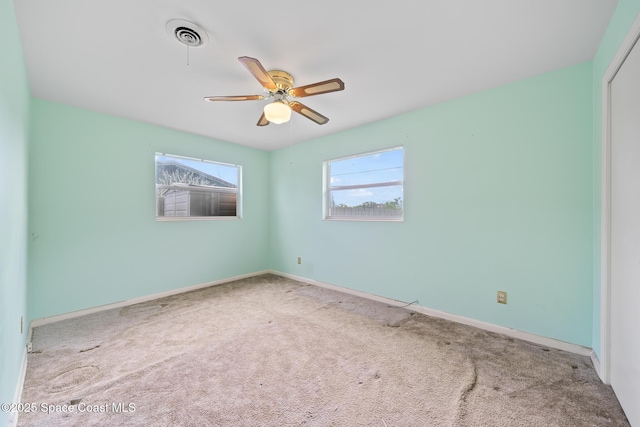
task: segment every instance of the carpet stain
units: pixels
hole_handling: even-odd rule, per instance
[[[466,378],[463,384],[463,388],[460,394],[457,404],[456,410],[453,419],[453,425],[460,425],[465,420],[468,409],[468,399],[469,397],[476,387],[478,380],[478,376],[477,367],[471,360],[466,361],[471,365],[471,373],[470,377]]]
[[[89,365],[91,366],[84,366],[73,368],[63,372],[52,379],[47,388],[47,391],[55,393],[69,390],[88,383],[98,374],[99,370],[97,366]]]
[[[222,426],[305,425],[316,427],[339,425],[491,427],[532,426],[629,426],[612,390],[598,379],[588,356],[575,355],[373,301],[267,274],[127,307],[34,328],[34,347],[38,352],[30,353],[22,401],[96,405],[114,401],[135,403],[135,412],[22,413],[18,421],[20,427],[112,426],[117,427],[192,425]]]

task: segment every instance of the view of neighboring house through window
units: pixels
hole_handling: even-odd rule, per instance
[[[324,219],[369,220],[380,220],[397,221],[403,219],[404,148],[396,147],[390,149],[367,153],[328,161],[324,162]]]
[[[207,160],[189,158],[161,153],[156,153],[155,159],[156,169],[156,216],[158,220],[207,218],[224,217],[241,217],[241,166],[221,163]]]

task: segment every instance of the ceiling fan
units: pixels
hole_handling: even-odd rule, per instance
[[[293,78],[289,73],[279,70],[274,70],[267,72],[257,59],[244,56],[237,58],[258,81],[265,89],[268,95],[220,96],[204,97],[205,101],[213,102],[222,101],[237,101],[260,100],[271,97],[274,101],[266,105],[256,126],[265,126],[272,122],[278,124],[286,122],[290,119],[291,109],[320,125],[326,124],[330,119],[297,101],[288,99],[288,97],[299,98],[344,90],[344,84],[341,79],[337,78],[298,87],[293,87]]]

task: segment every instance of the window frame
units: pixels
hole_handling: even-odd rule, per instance
[[[154,157],[154,181],[156,193],[154,198],[155,202],[156,222],[194,221],[218,221],[239,220],[243,218],[243,170],[242,165],[223,162],[205,159],[160,152],[155,152]],[[173,158],[212,164],[236,168],[237,172],[237,187],[233,190],[227,190],[221,189],[220,193],[227,193],[231,192],[236,194],[236,214],[224,216],[219,215],[215,216],[159,216],[158,201],[158,163],[157,156]],[[189,188],[187,185],[185,188]],[[221,179],[223,178],[215,177]]]
[[[401,145],[391,147],[363,152],[331,159],[323,161],[323,176],[322,219],[328,221],[348,221],[371,222],[404,222],[404,192],[405,170],[405,147]],[[378,182],[371,184],[362,184],[343,186],[336,190],[336,186],[331,186],[331,163],[356,158],[362,157],[397,150],[402,150],[402,181],[388,181]],[[401,215],[399,216],[349,216],[331,216],[331,197],[332,191],[337,191],[355,189],[376,188],[401,185],[403,190]]]

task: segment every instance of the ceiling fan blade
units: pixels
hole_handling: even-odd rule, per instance
[[[209,102],[224,101],[238,101],[257,100],[261,100],[265,98],[261,95],[248,95],[246,96],[219,96],[205,97],[204,100]]]
[[[330,119],[313,110],[303,104],[296,101],[290,101],[289,105],[291,109],[313,121],[320,125],[326,124]]]
[[[265,126],[269,125],[270,122],[267,120],[265,115],[264,112],[263,112],[258,122],[257,121],[257,126]]]
[[[295,88],[289,90],[289,95],[296,97],[303,97],[316,95],[338,91],[344,90],[344,84],[341,79],[337,78],[329,80]]]
[[[278,89],[271,77],[257,59],[252,58],[244,56],[245,57],[239,57],[238,59],[249,71],[260,83],[263,87],[270,91],[277,91]]]

